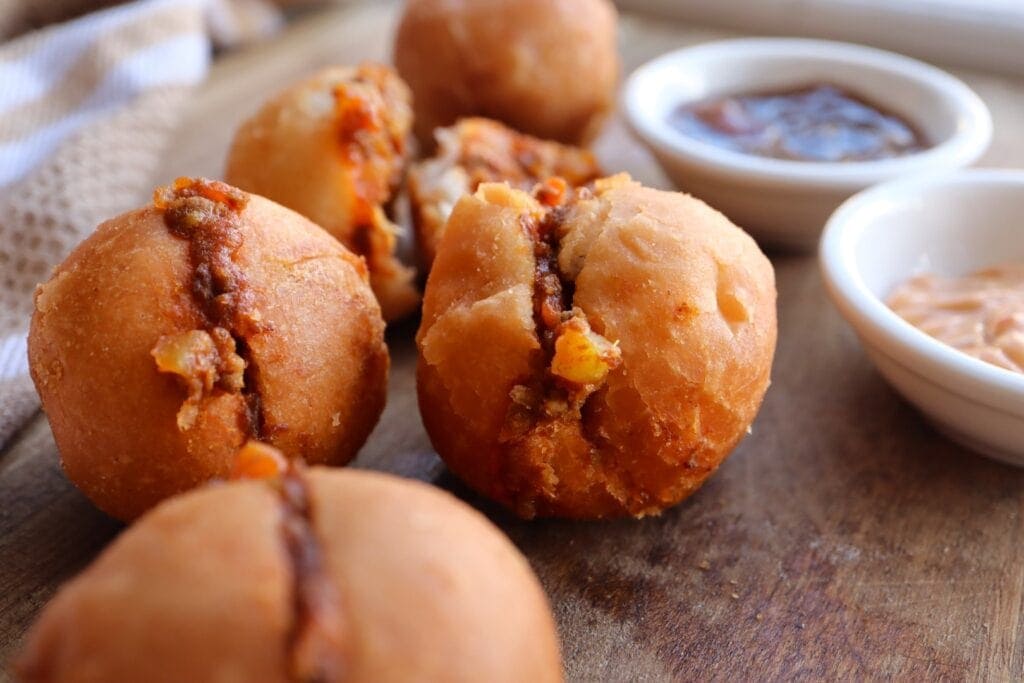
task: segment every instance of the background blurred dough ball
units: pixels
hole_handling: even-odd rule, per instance
[[[29,340],[30,368],[69,478],[100,508],[119,519],[130,520],[165,497],[227,473],[239,445],[253,434],[308,462],[341,465],[352,459],[374,426],[384,405],[388,359],[380,310],[367,283],[364,263],[305,218],[272,202],[216,182],[180,179],[174,187],[157,192],[156,204],[107,220],[60,265],[50,281],[38,287]]]
[[[595,518],[656,513],[693,493],[748,431],[767,388],[776,338],[774,269],[749,236],[704,203],[685,194],[647,189],[623,175],[596,181],[594,191],[580,190],[561,206],[550,208],[505,185],[485,184],[455,205],[427,284],[420,330],[417,386],[422,417],[435,448],[454,473],[479,492],[510,507],[521,516],[548,515]]]
[[[446,493],[422,484],[375,473],[314,468],[294,475],[279,491],[264,482],[249,481],[209,487],[166,501],[129,528],[80,575],[60,590],[30,631],[15,668],[24,682],[109,681],[260,681],[387,682],[398,681],[558,681],[561,676],[557,638],[543,592],[522,555],[484,517]]]
[[[408,190],[416,233],[416,243],[422,270],[429,271],[446,222],[455,204],[462,195],[474,192],[482,182],[507,182],[514,187],[529,191],[537,184],[555,175],[573,186],[582,185],[599,177],[601,172],[594,155],[586,150],[521,134],[496,121],[482,118],[467,118],[448,128],[440,128],[434,131],[438,146],[434,156],[414,164],[409,171]]]
[[[394,58],[397,69],[413,91],[416,135],[424,145],[430,146],[433,128],[450,125],[462,116],[478,115],[500,120],[520,131],[543,138],[576,144],[591,141],[614,101],[619,68],[616,40],[616,11],[609,0],[408,0],[395,40]]]
[[[354,252],[366,258],[370,271],[370,281],[387,321],[401,317],[416,308],[420,298],[413,284],[414,272],[395,257],[397,227],[386,217],[385,210],[402,178],[408,157],[412,114],[409,89],[389,67],[368,63],[355,67],[330,67],[302,80],[265,103],[257,113],[238,128],[226,164],[226,181],[244,190],[265,196],[299,212],[320,225]]]

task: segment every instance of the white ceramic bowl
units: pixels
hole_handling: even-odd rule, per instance
[[[951,170],[973,164],[986,149],[992,136],[991,114],[977,95],[962,82],[936,67],[900,55],[857,45],[820,40],[756,38],[712,42],[668,53],[638,68],[629,78],[623,92],[625,116],[636,135],[650,148],[669,177],[682,189],[701,198],[724,213],[764,243],[808,250],[815,246],[826,220],[839,204],[853,194],[876,183],[917,172]],[[722,149],[684,135],[668,124],[668,116],[678,105],[720,95],[798,87],[823,82],[837,84],[916,125],[934,146],[920,153],[887,160],[834,163],[794,161],[760,157]]]
[[[883,303],[893,288],[921,270],[947,276],[964,274],[987,266],[1024,260],[1024,171],[973,170],[956,173],[921,176],[887,183],[863,192],[844,203],[828,221],[820,244],[819,257],[825,283],[835,305],[857,333],[872,361],[891,385],[950,437],[977,451],[1012,464],[1024,466],[1024,375],[990,365],[941,343],[900,318]]]

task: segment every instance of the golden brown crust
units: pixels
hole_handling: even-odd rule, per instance
[[[412,114],[409,89],[390,68],[370,62],[354,67],[332,67],[321,70],[278,94],[239,127],[230,150],[224,175],[230,183],[283,204],[316,222],[351,250],[367,259],[371,282],[387,320],[395,319],[413,311],[420,299],[412,283],[415,273],[394,257],[397,229],[384,212],[403,176],[408,157]]]
[[[450,125],[464,116],[483,116],[503,121],[515,129],[540,137],[577,145],[592,140],[613,103],[619,68],[616,44],[616,11],[608,0],[409,0],[397,31],[394,48],[395,66],[413,91],[416,136],[428,148],[433,144],[432,133],[435,128]]]
[[[550,392],[552,354],[535,318],[536,253],[530,233],[521,228],[522,218],[545,210],[525,194],[497,185],[482,185],[476,196],[461,199],[449,221],[425,294],[417,378],[421,412],[434,446],[454,472],[474,488],[525,516],[550,515],[587,518],[653,514],[693,493],[740,440],[755,417],[768,383],[776,336],[774,275],[770,264],[748,236],[702,202],[682,194],[647,189],[621,176],[598,181],[592,197],[585,189],[560,212],[557,251],[559,274],[571,295],[564,299],[562,321],[580,314],[602,339],[616,343],[622,357],[578,405],[566,393]],[[560,398],[568,407],[550,408],[552,398]]]
[[[292,620],[288,560],[280,540],[281,511],[274,492],[261,482],[206,488],[163,504],[119,536],[84,572],[60,589],[29,632],[14,669],[23,683],[105,683],[111,681],[259,681],[287,683],[286,638]]]
[[[360,259],[328,237],[315,226],[278,205],[254,196],[249,214],[261,238],[248,241],[239,254],[253,288],[264,293],[261,311],[272,331],[251,338],[250,349],[260,368],[258,381],[265,421],[264,438],[293,458],[300,455],[309,464],[341,465],[351,460],[374,428],[385,403],[389,362],[380,310],[366,282],[366,271]]]
[[[191,242],[168,229],[163,210],[150,206],[105,222],[59,266],[51,280],[38,288],[29,339],[30,369],[70,479],[104,511],[123,520],[133,518],[163,498],[229,472],[234,453],[253,432],[249,397],[256,396],[261,407],[264,437],[293,457],[303,456],[313,463],[345,464],[364,442],[383,408],[388,362],[380,313],[367,284],[364,263],[303,217],[254,195],[240,215],[242,242],[232,257],[262,321],[260,330],[228,339],[259,373],[246,373],[244,385],[218,383],[196,395],[189,378],[160,369],[161,340],[197,331],[209,332],[211,323],[194,296],[195,268],[189,256]],[[193,401],[193,418],[181,422],[182,409]]]
[[[513,187],[529,191],[537,184],[553,177],[560,177],[570,186],[580,186],[602,175],[594,155],[589,151],[521,134],[496,121],[482,118],[466,118],[449,128],[443,128],[433,131],[439,147],[433,157],[411,165],[408,178],[408,189],[416,235],[416,243],[422,271],[428,271],[436,254],[436,248],[451,210],[461,195],[474,192],[484,182],[507,182]]]
[[[110,681],[345,681],[352,683],[418,680],[471,681],[561,681],[557,636],[543,592],[524,558],[484,517],[450,495],[423,484],[374,473],[314,468],[289,475],[300,479],[307,506],[301,513],[282,486],[253,481],[212,486],[168,500],[130,528],[78,577],[61,589],[30,631],[15,670],[26,683],[95,683]],[[323,588],[311,590],[304,560],[291,547],[289,526],[296,513],[306,521],[306,537],[333,602],[301,606],[296,591],[315,601],[324,599]],[[296,641],[297,627],[322,637]],[[313,623],[305,610],[317,612]]]
[[[476,681],[561,681],[561,667],[555,627],[542,590],[524,557],[481,514],[437,488],[376,473],[349,470],[344,472],[318,470],[309,479],[314,518],[320,538],[329,540],[325,547],[327,565],[341,591],[352,625],[354,639],[349,680],[380,682],[418,680]]]

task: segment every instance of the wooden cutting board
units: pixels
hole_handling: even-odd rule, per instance
[[[900,678],[922,680],[1020,680],[1024,666],[1024,471],[985,460],[943,439],[894,393],[871,368],[850,331],[826,301],[813,255],[772,255],[779,287],[780,338],[771,388],[752,433],[704,488],[685,503],[657,518],[606,523],[517,520],[470,494],[451,477],[432,450],[418,418],[414,390],[414,321],[389,330],[393,366],[387,410],[355,465],[435,482],[481,507],[527,555],[549,594],[561,633],[567,676],[573,680]],[[64,479],[46,421],[40,417],[0,456],[0,661],[16,651],[27,625],[59,584],[85,565],[121,528],[97,511]],[[201,87],[156,184],[181,174],[218,176],[234,126],[275,90],[316,66],[388,57],[396,6],[389,2],[335,10],[302,19],[274,42],[222,58]],[[986,165],[1024,166],[1024,83],[969,72],[963,75],[990,104],[997,134]],[[627,71],[664,50],[729,34],[631,16],[622,18],[621,44]],[[614,120],[596,147],[608,170],[628,170],[647,184],[669,187],[651,159]]]

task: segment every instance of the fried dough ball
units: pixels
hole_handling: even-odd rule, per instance
[[[551,193],[537,192],[539,199],[499,184],[482,184],[475,195],[461,198],[450,217],[426,288],[422,322],[417,337],[419,352],[417,382],[420,410],[434,446],[453,472],[473,488],[525,517],[603,518],[654,514],[694,493],[748,431],[767,388],[776,339],[774,269],[749,236],[702,202],[685,194],[647,189],[623,175],[595,181],[594,191],[579,189],[550,207]]]
[[[438,146],[434,157],[414,164],[409,171],[408,188],[422,270],[428,271],[436,253],[436,248],[451,210],[462,195],[474,192],[481,183],[506,181],[515,188],[530,191],[537,184],[553,176],[560,177],[571,186],[580,186],[597,178],[602,174],[595,158],[589,151],[521,134],[496,121],[482,118],[466,118],[449,128],[439,128],[434,133]]]
[[[465,116],[483,116],[499,120],[527,134],[571,144],[583,144],[593,139],[614,102],[619,66],[616,42],[617,13],[609,0],[408,0],[395,38],[394,59],[398,71],[413,91],[416,136],[429,148],[434,128],[450,125]]]
[[[270,201],[215,181],[179,179],[174,186],[156,191],[154,204],[105,222],[58,267],[51,280],[37,289],[29,340],[30,369],[69,478],[101,509],[122,520],[131,520],[163,498],[229,472],[236,450],[251,436],[263,438],[290,455],[315,463],[341,465],[352,459],[376,423],[385,400],[388,359],[380,310],[368,285],[365,263],[308,220]]]
[[[559,681],[561,676],[557,637],[544,595],[527,562],[508,540],[481,515],[445,492],[423,484],[376,473],[313,468],[290,472],[277,482],[249,481],[210,486],[164,502],[123,533],[87,569],[60,590],[31,629],[14,669],[24,683],[143,681],[151,682],[287,682],[496,681]]]
[[[238,128],[229,153],[225,175],[227,182],[273,200],[310,218],[368,262],[371,284],[387,321],[397,319],[413,311],[420,301],[413,283],[415,271],[401,263],[395,255],[398,228],[384,212],[402,178],[409,153],[409,134],[412,123],[409,89],[389,67],[367,62],[357,67],[331,67],[316,73],[275,96]]]

